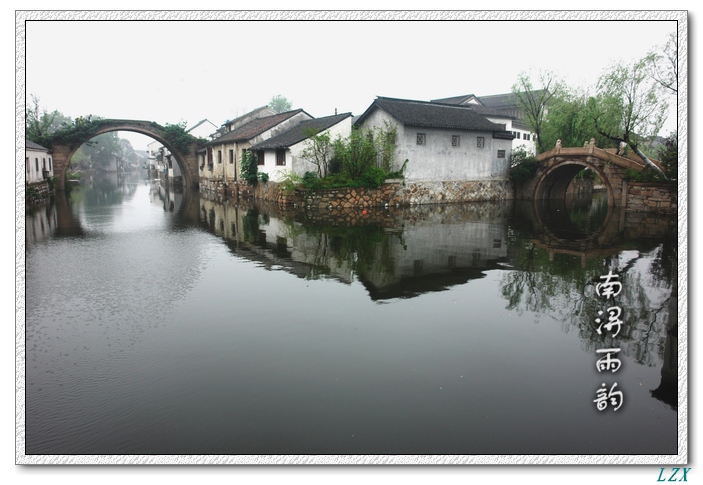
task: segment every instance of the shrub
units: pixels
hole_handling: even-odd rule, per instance
[[[258,166],[257,159],[255,154],[249,151],[244,151],[242,157],[240,167],[241,165],[241,173],[244,180],[252,186],[256,185],[258,178],[257,174],[258,170]]]
[[[295,190],[297,186],[301,185],[303,181],[302,178],[293,172],[287,172],[283,177],[279,183],[279,187],[286,193],[291,193]]]
[[[386,171],[380,168],[376,167],[369,167],[364,173],[362,177],[362,182],[365,187],[372,188],[377,188],[383,184],[385,180],[387,175]]]
[[[268,174],[264,172],[260,172],[259,174],[258,172],[258,181],[264,183],[268,182],[269,178],[269,176]]]
[[[322,179],[319,178],[317,173],[312,171],[307,171],[302,178],[302,182],[305,188],[310,189],[317,189],[322,187],[323,185]]]
[[[536,160],[534,156],[528,154],[523,147],[519,147],[511,152],[510,159],[509,178],[516,183],[521,183],[533,177],[536,173],[540,166],[540,163]]]

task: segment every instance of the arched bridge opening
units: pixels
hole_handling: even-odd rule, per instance
[[[84,125],[81,130],[76,130],[76,134],[69,141],[53,143],[51,147],[53,156],[54,173],[58,180],[58,190],[65,190],[65,176],[71,159],[80,146],[95,137],[108,132],[127,131],[145,135],[157,141],[170,151],[173,158],[181,170],[183,177],[184,187],[189,191],[197,191],[198,185],[197,143],[175,145],[171,140],[165,128],[155,122],[138,120],[101,119],[94,121],[83,121]]]
[[[611,196],[612,191],[609,183],[607,179],[604,180],[604,175],[598,168],[585,162],[577,160],[566,160],[558,164],[554,165],[548,170],[544,172],[535,189],[535,200],[548,199],[552,200],[559,199],[565,199],[569,188],[577,177],[578,174],[585,171],[590,171],[598,176],[603,182],[609,195],[609,202],[612,203]]]

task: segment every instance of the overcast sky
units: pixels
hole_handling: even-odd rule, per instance
[[[268,103],[273,95],[280,94],[316,118],[340,112],[362,113],[377,96],[425,100],[466,94],[487,95],[509,92],[521,71],[551,70],[572,86],[590,86],[611,63],[639,60],[651,49],[666,42],[668,35],[676,30],[676,22],[659,20],[441,21],[124,21],[51,20],[26,22],[26,94],[39,96],[42,106],[75,118],[91,114],[99,117],[150,120],[163,124],[185,122],[189,127],[206,118],[216,125]],[[123,133],[137,149],[144,149],[149,139]],[[674,129],[674,114],[666,128]]]

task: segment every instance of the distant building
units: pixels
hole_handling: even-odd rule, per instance
[[[171,152],[158,141],[153,141],[147,145],[147,156],[149,160],[149,169],[155,171],[159,176],[159,178],[167,179],[172,185],[178,185],[182,184],[182,174],[179,165],[173,158]],[[203,119],[185,131],[196,138],[209,139],[218,129],[216,125],[207,119]]]

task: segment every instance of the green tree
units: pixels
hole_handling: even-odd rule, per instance
[[[333,142],[334,155],[341,163],[343,172],[347,174],[352,180],[360,180],[366,171],[375,165],[377,158],[377,151],[374,141],[373,132],[369,130],[364,131],[355,127],[348,138],[344,139],[339,137]]]
[[[280,113],[288,111],[292,108],[292,103],[288,99],[281,95],[276,95],[271,98],[268,106],[277,113]]]
[[[678,132],[672,132],[665,140],[664,144],[659,149],[658,155],[660,160],[665,168],[666,176],[672,181],[676,181],[678,178]]]
[[[556,146],[556,141],[561,140],[563,147],[579,147],[592,138],[596,138],[596,146],[605,147],[612,145],[612,141],[597,132],[592,118],[587,110],[589,99],[586,93],[572,91],[565,86],[560,95],[552,98],[550,102],[550,112],[542,127],[541,141],[545,149],[550,149]]]
[[[30,102],[26,105],[25,115],[26,138],[36,143],[40,143],[45,142],[45,137],[55,132],[64,126],[68,126],[73,123],[70,117],[65,116],[56,110],[50,113],[44,108],[40,106],[40,99],[35,95],[30,95]]]
[[[84,147],[79,147],[75,152],[71,158],[70,162],[72,167],[90,168],[91,161],[89,155],[85,153]]]
[[[596,87],[599,94],[590,101],[588,107],[598,133],[618,144],[624,143],[636,153],[650,169],[664,177],[666,175],[642,152],[641,145],[658,134],[665,120],[668,104],[661,94],[661,85],[652,79],[649,73],[647,58],[628,64],[621,64],[613,66],[600,77]]]
[[[319,133],[319,130],[310,129],[305,132],[307,139],[304,145],[304,149],[301,153],[300,158],[309,162],[316,166],[318,177],[322,178],[328,175],[329,162],[333,153],[332,141],[329,132]]]
[[[523,72],[519,74],[518,81],[512,86],[512,91],[519,108],[520,108],[524,120],[536,136],[538,153],[544,152],[548,149],[546,144],[542,141],[543,128],[547,118],[550,100],[556,95],[560,95],[563,85],[551,71],[542,71],[538,74],[540,87],[536,89],[528,73]]]
[[[91,159],[93,166],[98,165],[107,165],[116,157],[121,157],[122,153],[122,147],[116,131],[99,135],[92,139],[90,143],[83,144],[81,147],[87,156]]]
[[[242,177],[249,185],[253,186],[257,184],[258,180],[258,164],[256,155],[252,151],[245,150],[242,155],[240,164]]]
[[[388,172],[392,171],[393,157],[395,153],[397,136],[397,127],[386,120],[384,120],[384,128],[376,127],[374,131],[374,135],[377,151],[380,158],[380,166],[384,171]]]

